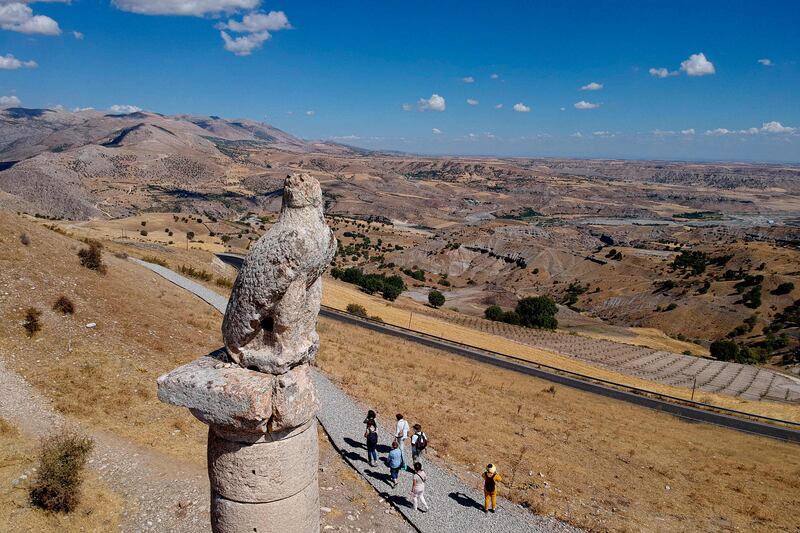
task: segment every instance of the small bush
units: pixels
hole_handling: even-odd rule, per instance
[[[770,294],[777,295],[782,295],[789,294],[795,287],[792,282],[784,282],[777,286]]]
[[[712,343],[710,347],[710,354],[718,360],[727,361],[735,360],[739,352],[739,347],[735,342],[727,340],[717,340]]]
[[[436,290],[431,290],[428,295],[428,300],[429,304],[436,308],[441,307],[445,302],[445,296],[440,292]]]
[[[65,314],[73,314],[75,309],[72,301],[68,297],[61,295],[55,302],[53,306],[53,310],[60,313]]]
[[[42,329],[41,324],[39,320],[41,313],[38,309],[31,307],[26,310],[23,326],[27,333],[27,336],[31,338],[39,331]]]
[[[91,439],[73,434],[58,434],[43,441],[40,450],[39,465],[36,478],[30,489],[30,500],[33,505],[49,511],[68,513],[75,509],[80,499],[80,488],[86,461],[93,448],[93,443]]]
[[[81,249],[78,253],[80,260],[80,264],[85,267],[102,273],[106,273],[106,267],[102,261],[102,245],[100,242],[93,240],[86,240],[89,248]]]
[[[368,314],[366,308],[359,304],[351,303],[347,305],[346,309],[348,313],[364,318],[368,318]]]
[[[146,236],[148,235],[148,231],[146,230],[140,230],[140,232],[139,232],[141,236]]]
[[[22,233],[19,238],[21,244],[28,246],[31,242],[29,237],[26,233]]]
[[[373,321],[383,323],[384,321],[381,316],[373,315],[375,316],[370,316],[369,319]]]
[[[501,307],[496,305],[494,305],[485,309],[484,314],[485,318],[489,320],[496,321],[502,321],[503,315],[503,311]]]
[[[168,268],[169,266],[167,261],[163,259],[156,256],[151,256],[147,255],[149,256],[143,256],[142,259],[143,261],[159,265],[163,267]]]
[[[204,270],[200,269],[196,269],[191,266],[182,265],[178,270],[182,274],[204,281],[211,281],[213,278],[212,274]]]
[[[667,312],[671,311],[677,308],[677,304],[675,303],[671,303],[662,311]]]
[[[146,226],[147,222],[145,221],[141,221],[141,226],[144,227]]]
[[[128,255],[126,252],[122,251],[118,251],[113,254],[116,258],[125,260],[128,259]]]

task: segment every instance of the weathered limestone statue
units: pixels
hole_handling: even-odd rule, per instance
[[[211,488],[211,520],[214,533],[255,532],[302,533],[319,531],[318,470],[318,450],[316,420],[317,400],[308,369],[318,350],[319,338],[315,330],[322,292],[321,275],[335,254],[336,240],[323,218],[323,202],[319,182],[307,175],[294,175],[285,180],[283,202],[278,222],[252,247],[238,275],[225,314],[222,329],[227,354],[219,351],[176,369],[158,379],[158,394],[161,401],[189,408],[196,417],[209,425],[208,465]]]

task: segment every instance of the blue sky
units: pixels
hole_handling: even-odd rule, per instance
[[[130,105],[167,114],[196,113],[263,120],[303,138],[327,138],[365,147],[442,154],[800,161],[800,2],[680,2],[449,2],[263,2],[253,0],[87,0],[36,2],[0,0],[0,97],[4,105],[106,109]]]

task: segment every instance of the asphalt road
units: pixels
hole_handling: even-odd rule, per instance
[[[690,421],[712,424],[753,434],[791,442],[800,443],[800,423],[797,428],[761,422],[689,405],[664,400],[640,393],[630,391],[562,373],[544,369],[534,364],[512,358],[503,354],[492,352],[453,342],[395,326],[363,319],[342,311],[327,307],[323,307],[320,312],[322,316],[400,338],[485,363],[577,389],[671,414]],[[233,254],[216,254],[220,259],[238,269],[243,261],[243,257]],[[695,401],[694,405],[704,406]]]

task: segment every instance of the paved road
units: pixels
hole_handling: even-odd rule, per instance
[[[575,377],[566,374],[549,371],[533,364],[498,353],[471,347],[395,326],[362,319],[353,315],[330,308],[323,308],[320,313],[323,316],[401,338],[485,363],[536,377],[563,385],[671,414],[692,421],[708,423],[749,433],[781,440],[800,443],[800,425],[796,424],[792,427],[759,422],[749,419],[666,401]],[[241,265],[242,257],[230,254],[217,254],[222,260],[237,268]],[[210,303],[212,302],[201,294],[195,293]],[[201,287],[206,291],[213,292]]]
[[[413,510],[407,497],[410,491],[412,475],[404,474],[395,490],[386,483],[389,471],[382,463],[375,467],[369,467],[365,459],[366,452],[361,443],[364,428],[362,421],[367,409],[356,402],[327,379],[322,373],[315,371],[314,378],[320,398],[321,406],[318,419],[334,445],[342,454],[343,458],[371,484],[382,497],[391,503],[418,531],[434,533],[448,532],[459,533],[468,531],[477,533],[556,532],[575,532],[579,530],[549,517],[538,516],[503,498],[498,499],[499,512],[486,515],[482,510],[482,493],[467,485],[452,474],[432,461],[426,461],[425,467],[429,478],[426,487],[426,499],[431,508],[428,514]],[[167,268],[140,260],[131,258],[135,262],[151,270],[177,285],[193,293],[224,314],[228,300],[211,290]],[[391,436],[382,430],[381,443],[390,442]]]

